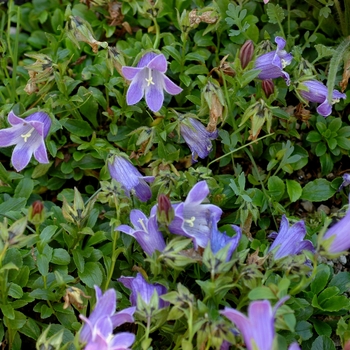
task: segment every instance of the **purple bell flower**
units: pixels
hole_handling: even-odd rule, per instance
[[[343,177],[343,181],[338,190],[339,191],[345,187],[350,185],[350,175],[349,173],[345,173],[344,175],[343,173],[342,179]]]
[[[113,335],[113,330],[117,327],[127,322],[134,322],[133,315],[136,309],[135,307],[128,308],[116,313],[116,293],[114,289],[109,289],[103,294],[99,287],[95,286],[96,297],[97,301],[94,309],[88,318],[83,315],[79,316],[85,323],[80,333],[80,341],[87,344],[85,349],[92,350],[128,350],[134,341],[135,337],[132,333],[120,333],[116,335]]]
[[[197,250],[198,245],[203,248],[207,246],[211,231],[212,219],[217,223],[219,221],[223,211],[217,206],[210,204],[201,204],[206,198],[209,193],[209,189],[206,181],[201,181],[194,186],[188,194],[185,202],[173,205],[175,213],[175,216],[168,228],[171,233],[185,236],[193,239],[194,245]]]
[[[40,163],[49,163],[47,155],[47,152],[44,140],[48,134],[51,124],[50,116],[43,112],[37,112],[32,114],[24,119],[18,117],[11,111],[8,116],[8,121],[12,126],[6,129],[0,130],[0,147],[6,147],[15,145],[11,159],[12,164],[16,171],[20,171],[27,166],[33,154],[36,160]]]
[[[135,277],[127,277],[123,276],[118,279],[124,286],[131,290],[130,301],[133,306],[138,306],[137,304],[138,294],[141,298],[146,304],[150,304],[153,294],[156,293],[159,297],[162,295],[167,293],[167,288],[164,286],[158,283],[151,284],[146,281],[139,272]],[[164,301],[160,298],[159,298],[158,306],[158,310],[168,306],[169,302]]]
[[[187,118],[182,120],[180,124],[180,131],[182,136],[187,144],[191,150],[192,154],[192,161],[197,163],[196,156],[197,156],[203,159],[206,158],[212,149],[212,145],[211,141],[218,137],[218,131],[210,132],[207,131],[202,123],[196,119],[192,118]]]
[[[339,221],[327,230],[327,231],[322,238],[322,242],[331,238],[333,239],[329,245],[325,243],[325,248],[328,253],[333,254],[338,254],[348,250],[350,247],[349,231],[350,223],[350,209],[345,216]]]
[[[269,52],[258,57],[255,62],[255,69],[262,70],[257,77],[262,80],[270,79],[274,79],[279,77],[283,77],[288,85],[290,84],[290,78],[288,73],[283,70],[286,66],[290,64],[293,58],[291,54],[286,52],[284,49],[286,42],[282,37],[276,37],[275,41],[277,45],[277,50]]]
[[[145,202],[149,200],[152,195],[151,190],[149,186],[146,182],[154,182],[154,176],[143,176],[134,166],[131,162],[121,155],[113,155],[108,161],[108,167],[111,177],[120,183],[124,189],[127,196],[130,196],[130,191],[132,191],[141,201]]]
[[[134,229],[127,225],[119,225],[116,229],[134,237],[140,245],[145,252],[150,256],[157,250],[161,252],[165,249],[165,242],[162,233],[159,231],[157,221],[156,215],[152,215],[149,219],[146,216],[142,211],[136,209],[132,209],[130,213],[130,220],[134,227]]]
[[[296,255],[305,250],[314,251],[314,248],[312,242],[308,240],[303,240],[306,234],[306,230],[304,222],[302,220],[289,227],[289,222],[286,216],[284,214],[281,221],[279,233],[272,233],[269,237],[276,238],[272,244],[269,249],[269,253],[270,252],[277,248],[277,249],[274,253],[275,260],[283,258],[289,255]]]
[[[346,98],[346,94],[342,93],[337,90],[333,90],[332,101],[328,101],[327,97],[328,95],[328,90],[326,86],[322,83],[318,81],[314,80],[308,80],[302,82],[299,86],[298,91],[302,98],[306,100],[311,102],[320,103],[316,110],[321,115],[325,117],[329,116],[332,111],[332,105],[338,102],[341,98],[344,99]]]
[[[242,233],[239,227],[235,225],[230,226],[235,230],[236,234],[234,237],[230,237],[224,232],[220,232],[217,227],[217,221],[213,218],[212,223],[210,241],[210,246],[212,251],[214,255],[222,249],[229,245],[229,247],[225,261],[228,262],[231,258],[233,253],[238,246]]]
[[[128,89],[126,99],[128,105],[133,105],[137,103],[145,96],[146,102],[151,111],[155,112],[159,111],[163,104],[164,98],[164,94],[163,90],[172,95],[177,95],[183,90],[171,81],[165,74],[167,67],[167,62],[165,56],[162,54],[156,54],[152,52],[148,52],[142,57],[136,67],[122,66],[122,73],[126,79],[131,80],[131,83]]]
[[[271,350],[273,347],[273,343],[275,335],[274,326],[274,320],[277,309],[288,297],[282,299],[272,308],[269,301],[267,300],[254,301],[249,304],[248,311],[248,317],[242,313],[234,309],[227,307],[222,311],[220,313],[225,316],[236,325],[236,326],[241,333],[243,337],[247,350]]]

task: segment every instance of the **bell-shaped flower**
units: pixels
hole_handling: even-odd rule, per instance
[[[11,160],[13,167],[19,172],[27,166],[33,154],[36,160],[40,163],[49,163],[47,155],[47,152],[44,140],[48,133],[51,125],[50,117],[45,112],[37,112],[32,114],[24,119],[18,117],[11,111],[8,116],[8,121],[11,125],[11,127],[6,129],[0,130],[0,147],[6,147],[15,145],[12,155]]]
[[[157,250],[161,252],[165,249],[165,242],[162,233],[159,231],[157,221],[156,215],[152,215],[149,219],[146,216],[142,211],[136,209],[132,209],[130,213],[130,220],[134,227],[134,229],[127,225],[120,225],[115,229],[118,230],[134,237],[140,245],[145,252],[150,256]]]
[[[286,52],[284,49],[286,42],[284,38],[276,36],[275,41],[278,48],[274,51],[269,52],[258,57],[255,62],[255,69],[262,70],[257,77],[262,80],[270,79],[274,79],[279,77],[283,77],[288,85],[290,84],[290,78],[288,73],[283,70],[286,66],[290,64],[293,58],[291,54]]]
[[[346,251],[350,248],[350,233],[349,229],[350,225],[350,209],[346,215],[335,224],[331,227],[326,232],[321,239],[322,244],[327,253],[332,254],[337,254],[342,253]]]
[[[230,260],[234,251],[235,251],[238,246],[239,242],[241,238],[242,234],[240,227],[235,225],[231,225],[232,229],[237,233],[234,237],[227,236],[226,232],[220,232],[217,227],[217,221],[213,218],[212,223],[210,239],[210,246],[212,251],[215,256],[218,252],[229,245],[229,246],[225,260],[226,262]]]
[[[345,187],[350,185],[350,175],[349,173],[345,173],[344,175],[343,173],[342,179],[343,177],[343,181],[338,190],[339,191]]]
[[[217,223],[219,221],[223,211],[217,206],[210,204],[201,204],[205,200],[209,193],[209,189],[206,181],[200,181],[189,192],[185,202],[173,205],[175,213],[175,216],[168,228],[171,233],[185,236],[193,239],[193,242],[196,250],[198,246],[204,248],[207,246],[211,231],[212,219]]]
[[[264,300],[254,301],[249,304],[248,311],[248,317],[239,311],[231,308],[227,307],[222,311],[220,313],[225,316],[236,325],[236,326],[241,333],[243,337],[247,350],[269,350],[273,349],[273,344],[275,335],[274,324],[275,315],[278,308],[289,297],[285,297],[278,302],[273,309],[268,300]]]
[[[117,327],[127,322],[134,322],[133,315],[136,309],[135,307],[128,308],[116,313],[116,293],[114,289],[109,289],[103,294],[99,287],[95,286],[96,297],[97,301],[94,309],[91,313],[88,318],[81,314],[80,317],[85,323],[80,333],[80,341],[87,344],[85,349],[111,350],[128,349],[132,344],[134,340],[134,335],[129,333],[121,333],[113,336],[113,330]]]
[[[124,286],[131,290],[130,299],[131,305],[136,306],[139,311],[142,307],[138,301],[138,296],[140,296],[144,304],[149,305],[151,304],[154,293],[158,294],[157,295],[157,305],[153,305],[156,311],[169,305],[169,303],[159,298],[162,295],[167,293],[167,288],[159,283],[153,283],[155,284],[148,283],[139,272],[135,277],[127,277],[123,276],[118,279]]]
[[[167,62],[165,56],[162,54],[156,54],[152,52],[147,52],[140,60],[137,67],[122,66],[122,73],[126,79],[131,80],[131,83],[128,89],[126,99],[128,105],[133,105],[137,103],[145,96],[146,102],[149,108],[154,112],[159,111],[163,104],[164,98],[164,90],[171,95],[177,95],[183,90],[170,80],[165,74],[167,67]]]
[[[118,154],[116,154],[108,159],[108,167],[111,177],[120,183],[124,189],[127,196],[130,196],[130,191],[136,195],[141,201],[145,202],[149,200],[152,195],[151,190],[149,186],[146,182],[154,182],[154,176],[143,176],[130,161],[123,156]]]
[[[337,90],[333,90],[332,101],[328,101],[328,88],[322,83],[318,81],[314,80],[307,80],[299,84],[298,88],[298,92],[302,98],[308,101],[316,103],[320,103],[316,110],[321,115],[325,117],[329,116],[332,111],[332,105],[340,101],[340,99],[345,99],[347,94],[342,93]]]
[[[180,131],[182,136],[189,147],[192,153],[192,161],[197,162],[196,158],[197,156],[203,159],[206,158],[212,149],[212,145],[211,140],[215,139],[218,135],[218,131],[211,132],[207,131],[202,123],[196,119],[192,118],[184,118],[180,123]]]
[[[308,240],[303,240],[306,234],[306,230],[305,225],[303,220],[300,221],[289,227],[289,222],[286,216],[284,214],[281,221],[279,233],[273,233],[268,237],[275,238],[274,241],[268,250],[274,252],[274,257],[276,260],[288,256],[292,255],[296,255],[300,253],[304,250],[314,251],[314,248],[312,242]]]

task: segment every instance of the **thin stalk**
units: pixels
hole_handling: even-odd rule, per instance
[[[155,38],[153,46],[154,49],[158,49],[160,41],[160,28],[157,22],[156,18],[153,17],[152,19],[154,24],[155,30],[156,31]]]
[[[336,9],[339,20],[339,22],[342,34],[345,36],[347,35],[346,20],[345,15],[344,17],[343,12],[340,4],[338,0],[334,0],[334,4]],[[348,1],[345,1],[345,5],[347,2]]]

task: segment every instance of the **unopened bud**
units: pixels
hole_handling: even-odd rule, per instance
[[[272,80],[268,79],[262,81],[262,87],[264,91],[267,98],[274,93],[274,84]]]
[[[254,54],[254,45],[252,40],[247,40],[243,45],[240,50],[239,56],[242,68],[243,69],[245,69],[249,63],[251,61]]]
[[[158,221],[168,226],[173,220],[174,218],[174,210],[168,197],[164,194],[160,194],[158,197],[157,216]]]
[[[36,225],[40,225],[44,220],[44,207],[43,203],[39,200],[33,202],[31,206],[28,211],[28,219],[32,224]]]

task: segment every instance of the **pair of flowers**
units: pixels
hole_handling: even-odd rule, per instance
[[[85,323],[80,333],[80,342],[86,343],[85,350],[129,350],[135,339],[135,335],[128,332],[119,333],[114,335],[113,330],[117,327],[125,323],[130,323],[134,322],[133,316],[136,310],[142,311],[142,306],[138,301],[139,296],[144,304],[150,305],[150,309],[156,311],[169,305],[169,303],[162,300],[159,297],[167,292],[167,288],[157,283],[153,284],[148,283],[139,272],[136,277],[122,277],[118,279],[123,285],[131,290],[130,301],[132,306],[116,313],[116,292],[113,288],[108,290],[103,294],[99,286],[95,286],[96,299],[97,299],[94,309],[90,314],[88,318],[81,314],[80,317]],[[156,300],[157,305],[152,305],[153,300]]]

